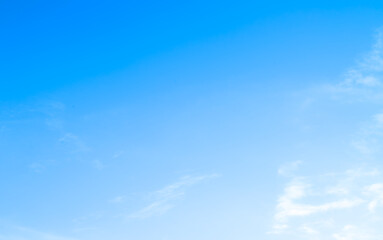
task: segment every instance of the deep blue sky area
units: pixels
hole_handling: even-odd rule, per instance
[[[345,54],[355,54],[368,48],[372,33],[379,25],[381,14],[377,3],[367,3],[344,1],[214,1],[194,1],[190,2],[168,1],[67,1],[63,2],[41,1],[2,1],[0,21],[2,32],[1,43],[1,82],[2,100],[22,98],[57,89],[129,69],[134,69],[138,65],[154,59],[158,61],[170,54],[180,54],[188,50],[199,53],[192,58],[197,62],[209,61],[209,52],[216,50],[215,55],[224,63],[216,62],[217,68],[227,68],[226,64],[233,64],[230,60],[235,61],[233,68],[239,68],[244,64],[262,74],[271,74],[263,69],[273,68],[279,71],[297,71],[305,63],[305,68],[316,69],[319,63],[331,72],[335,60],[344,64]],[[298,61],[290,61],[291,57]]]

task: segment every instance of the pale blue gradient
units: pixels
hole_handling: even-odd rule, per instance
[[[381,151],[383,144],[383,102],[381,79],[383,52],[380,45],[383,20],[382,3],[357,1],[197,1],[190,2],[168,1],[67,1],[60,3],[49,1],[1,1],[0,6],[0,240],[138,240],[325,239],[381,239],[383,232],[379,228],[383,198]]]

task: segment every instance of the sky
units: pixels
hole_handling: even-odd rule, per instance
[[[379,1],[142,1],[42,1],[0,0],[0,240],[212,240],[294,240],[374,240],[383,238],[383,101],[383,3]]]

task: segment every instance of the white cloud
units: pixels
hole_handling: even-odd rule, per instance
[[[370,185],[365,188],[366,190],[366,194],[372,197],[373,198],[369,201],[368,208],[370,211],[371,212],[375,212],[376,208],[380,206],[383,206],[383,183],[377,183]]]
[[[383,207],[383,182],[382,176],[378,170],[374,169],[366,171],[361,168],[356,168],[337,173],[328,173],[302,177],[294,175],[289,176],[290,179],[285,186],[282,193],[278,199],[275,209],[274,222],[271,233],[281,236],[293,235],[297,239],[333,239],[337,240],[370,239],[379,239],[377,223],[381,224],[378,209]],[[357,231],[355,226],[358,226]]]
[[[294,181],[287,186],[284,191],[284,194],[279,198],[277,206],[277,212],[275,216],[277,221],[285,221],[289,219],[287,218],[298,216],[306,216],[317,213],[324,212],[337,209],[341,209],[354,207],[361,204],[362,200],[357,198],[355,199],[342,199],[330,202],[315,205],[311,204],[297,203],[296,201],[308,195],[307,191],[310,186],[301,182]]]

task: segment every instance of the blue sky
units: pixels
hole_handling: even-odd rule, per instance
[[[137,240],[284,239],[330,239],[339,240],[382,239],[383,187],[383,167],[381,163],[383,140],[383,4],[377,1],[201,1],[186,2],[172,1],[66,1],[62,3],[47,1],[0,1],[0,160],[0,240]]]

